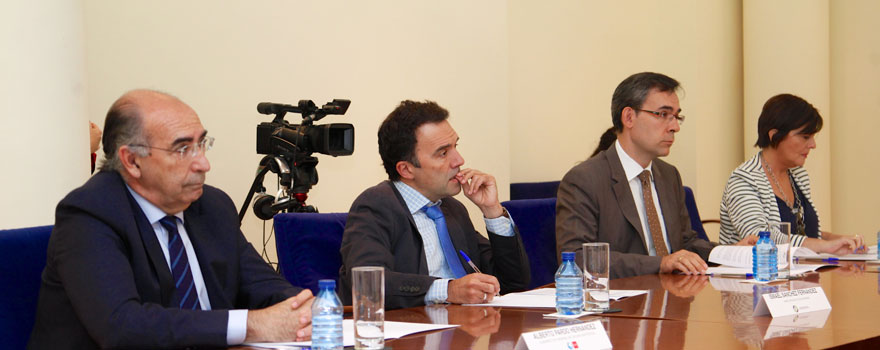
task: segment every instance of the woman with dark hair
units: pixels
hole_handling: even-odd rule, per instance
[[[864,248],[861,236],[843,236],[820,230],[818,216],[811,198],[809,177],[803,166],[811,149],[816,147],[814,135],[822,129],[823,121],[817,110],[809,103],[800,97],[789,94],[782,94],[770,98],[764,105],[758,123],[758,139],[755,145],[762,150],[735,169],[730,176],[721,200],[721,223],[720,240],[722,244],[733,244],[745,237],[767,230],[769,222],[789,222],[791,226],[791,246],[804,246],[816,252],[824,252],[836,254],[848,254]],[[786,243],[787,240],[778,230],[770,233],[776,243]]]

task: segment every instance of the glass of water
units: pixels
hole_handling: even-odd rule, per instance
[[[791,227],[789,222],[769,222],[768,232],[771,232],[771,238],[776,237],[781,237],[777,240],[775,240],[779,254],[777,260],[778,272],[777,279],[785,279],[790,276],[793,262],[794,247],[791,246]],[[788,249],[783,252],[779,245],[785,243],[788,242]]]
[[[583,253],[583,264],[582,268],[584,275],[585,310],[591,312],[603,312],[609,310],[609,295],[610,291],[609,284],[609,247],[608,243],[585,243],[582,245]]]
[[[355,349],[384,349],[384,267],[368,266],[366,267],[354,267],[352,271],[353,317],[355,332]]]

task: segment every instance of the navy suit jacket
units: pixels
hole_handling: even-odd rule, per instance
[[[340,294],[346,304],[351,304],[351,268],[358,266],[385,266],[385,309],[392,309],[424,305],[424,298],[434,280],[439,277],[428,276],[428,267],[422,240],[411,214],[400,194],[390,181],[383,182],[366,190],[354,201],[348,216],[341,246],[342,265],[340,269],[341,290]],[[441,208],[447,223],[447,228],[455,250],[464,250],[482,272],[498,278],[502,293],[524,290],[531,280],[528,260],[518,230],[511,238],[489,233],[488,240],[475,230],[463,204],[451,197],[442,198]],[[474,272],[463,258],[458,256],[467,273]]]
[[[267,307],[299,292],[265,263],[241,233],[234,205],[228,196],[218,189],[205,185],[203,195],[184,211],[184,223],[198,259],[211,305],[212,311],[182,310],[172,305],[173,284],[171,274],[153,229],[127,189],[120,175],[114,172],[100,172],[92,177],[86,184],[67,195],[57,206],[55,224],[48,247],[46,268],[43,273],[35,325],[28,348],[34,349],[151,348],[168,348],[198,346],[226,346],[228,309],[253,309]]]

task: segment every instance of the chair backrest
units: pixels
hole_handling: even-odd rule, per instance
[[[693,230],[697,232],[697,237],[709,241],[709,239],[703,226],[702,221],[697,208],[695,201],[695,197],[693,192],[691,188],[687,186],[683,186],[685,193],[685,202],[692,227]]]
[[[553,282],[555,273],[557,268],[555,223],[556,213],[556,197],[552,198],[514,200],[503,202],[502,205],[507,209],[518,228],[527,254],[529,258],[531,274],[531,282],[528,288],[532,289]]]
[[[46,264],[48,242],[53,225],[36,227],[6,230],[0,230],[0,287],[0,334],[0,347],[11,349],[24,349],[29,338],[34,323],[41,279],[41,274]]]
[[[274,224],[276,239],[276,246],[280,269],[284,277],[295,286],[311,289],[314,295],[318,293],[318,280],[323,279],[331,279],[338,280],[340,267],[342,263],[340,252],[341,242],[348,213],[284,213],[274,216]]]
[[[510,183],[510,199],[513,200],[550,198],[556,198],[560,181],[551,181],[547,182],[515,183]]]

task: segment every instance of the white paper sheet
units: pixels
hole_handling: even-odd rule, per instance
[[[827,253],[817,253],[806,247],[798,247],[795,251],[794,255],[796,258],[809,259],[823,259],[834,258],[838,260],[863,261],[873,261],[878,260],[877,252],[877,248],[875,245],[867,246],[867,252],[860,254],[849,254],[840,256]]]
[[[458,327],[457,325],[436,324],[384,321],[384,335],[386,340],[399,338],[411,334],[447,328]],[[307,347],[311,345],[311,341],[303,342],[291,342],[269,343],[246,343],[242,345],[268,348]],[[352,319],[345,319],[343,322],[343,345],[347,347],[355,345],[354,336],[354,324]]]
[[[709,262],[727,266],[735,267],[752,268],[752,246],[732,246],[726,245],[724,246],[717,246],[710,251]],[[777,260],[779,267],[785,267],[788,263],[786,258],[786,254],[789,246],[788,244],[781,244],[777,246]]]
[[[501,296],[495,297],[492,302],[479,304],[463,304],[466,306],[482,306],[505,307],[534,308],[555,308],[555,288],[542,288],[519,293],[511,293]],[[610,290],[609,297],[611,300],[615,300],[647,293],[647,290]]]

